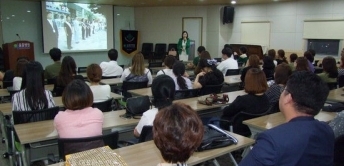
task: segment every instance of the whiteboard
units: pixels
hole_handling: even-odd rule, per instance
[[[266,21],[261,21],[257,22],[241,22],[241,43],[244,44],[253,44],[258,45],[269,46],[270,42],[270,22]]]
[[[303,38],[308,39],[344,39],[344,20],[306,20],[305,19],[304,24]]]

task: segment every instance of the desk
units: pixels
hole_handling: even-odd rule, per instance
[[[271,114],[260,117],[247,120],[243,121],[243,124],[245,124],[250,128],[251,132],[252,133],[251,138],[254,138],[255,135],[268,129],[270,129],[279,125],[285,123],[285,119],[284,115],[280,112],[272,114]],[[332,112],[325,112],[321,111],[318,115],[315,116],[315,120],[316,119],[320,121],[328,122],[332,120],[335,117],[336,113]]]
[[[122,83],[121,78],[114,78],[110,79],[102,79],[100,82],[104,84],[113,85],[121,84]]]
[[[113,151],[120,155],[125,162],[130,166],[154,166],[163,161],[163,159],[159,151],[152,140],[144,143],[137,144],[130,146],[117,149]],[[225,147],[211,150],[207,150],[202,152],[196,152],[191,156],[187,162],[188,165],[195,165],[201,163],[205,161],[210,160],[223,155],[242,148],[247,147],[251,145],[255,142],[253,139],[248,138],[232,133],[231,133],[234,137],[238,139],[238,144]],[[50,166],[64,166],[64,163],[57,163]]]
[[[225,76],[224,79],[224,83],[231,85],[232,84],[237,84],[241,83],[241,81],[240,76],[242,75],[233,75],[231,76]]]
[[[132,90],[128,90],[128,92],[134,95],[141,96],[153,96],[151,91],[151,87],[147,87],[147,88],[136,89]]]
[[[340,88],[336,89],[330,90],[329,94],[327,98],[327,100],[337,102],[344,102],[344,90],[343,88]]]
[[[0,89],[0,97],[6,96],[10,96],[10,94],[7,89]],[[54,85],[52,84],[47,84],[49,85],[45,85],[45,89],[48,90],[52,91],[54,87]]]
[[[12,113],[12,103],[4,103],[0,104],[0,111],[1,111],[3,115],[11,115]],[[63,107],[62,99],[61,95],[60,97],[53,97],[53,99],[55,103],[56,107],[57,106]],[[110,96],[115,99],[120,99],[124,97],[120,95],[112,92],[111,91]]]

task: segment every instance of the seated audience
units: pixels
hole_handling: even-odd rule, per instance
[[[143,115],[134,130],[134,136],[139,137],[141,133],[143,126],[148,125],[153,125],[153,120],[154,122],[155,117],[159,110],[163,109],[163,108],[171,105],[173,100],[174,100],[175,90],[175,85],[172,78],[166,75],[160,75],[155,78],[152,84],[151,89],[154,100],[153,99],[152,103],[154,107],[151,109],[143,113]]]
[[[199,61],[201,60],[202,59],[211,59],[210,53],[207,51],[203,51],[199,57]],[[198,63],[194,71],[194,75],[196,75],[201,72],[201,67],[199,66],[199,62]]]
[[[157,76],[160,75],[165,74],[163,75],[167,75],[173,78],[174,76],[172,69],[173,66],[176,61],[175,57],[173,55],[169,55],[165,57],[164,62],[165,67],[166,65],[165,69],[163,69],[157,72]]]
[[[325,102],[329,93],[329,90],[326,84],[322,81],[320,77],[313,73],[306,71],[302,71],[298,72],[294,72],[290,77],[279,99],[279,107],[287,122],[259,134],[253,148],[247,156],[241,161],[240,166],[265,165],[295,165],[302,166],[306,165],[319,166],[333,166],[334,138],[334,134],[332,130],[326,122],[320,122],[313,117],[318,114]]]
[[[341,54],[340,65],[338,69],[338,74],[339,76],[344,75],[344,49],[343,49],[342,53],[343,51],[342,55],[343,54],[342,56]]]
[[[295,62],[295,71],[310,71],[308,61],[306,58],[302,57],[298,57]]]
[[[284,89],[289,77],[292,73],[290,66],[287,64],[283,63],[276,66],[278,67],[275,68],[274,81],[274,82],[268,89],[265,93],[267,96],[269,100],[270,106],[273,112],[274,111],[278,110],[278,103],[282,90]],[[273,107],[277,106],[276,107],[276,108]]]
[[[101,85],[100,82],[102,78],[102,70],[98,64],[92,64],[87,67],[87,76],[90,83],[90,88],[93,94],[93,102],[95,103],[105,101],[109,99],[110,97],[111,89],[109,85],[105,84],[106,85]]]
[[[21,86],[21,90],[13,95],[12,100],[12,110],[17,111],[27,111],[47,109],[48,108],[55,107],[55,104],[52,95],[50,91],[44,89],[44,77],[43,68],[41,64],[38,62],[34,61],[32,62],[28,62],[23,72],[23,77]]]
[[[244,85],[245,77],[248,70],[252,68],[260,68],[259,64],[260,65],[259,57],[257,55],[253,54],[252,56],[251,54],[248,60],[247,67],[243,68],[242,70],[240,79],[241,79],[243,85]]]
[[[267,85],[265,76],[263,71],[257,68],[252,68],[248,70],[248,71],[245,77],[245,84],[244,89],[247,94],[242,96],[238,96],[231,104],[223,109],[223,114],[221,118],[223,119],[230,120],[237,114],[241,112],[253,114],[261,114],[267,112],[269,105],[269,101],[265,93],[268,87]],[[248,132],[250,131],[245,131],[245,128],[242,128],[243,124],[234,124],[233,131],[239,134]]]
[[[295,71],[295,62],[298,57],[297,54],[293,53],[290,55],[290,61],[289,66],[291,67],[292,71]]]
[[[144,63],[144,58],[142,54],[143,53],[136,53],[132,59],[132,66],[128,68],[126,68],[122,74],[121,79],[121,81],[136,82],[141,82],[148,81],[148,85],[152,84],[152,77],[151,73],[149,69],[145,68]]]
[[[214,59],[210,60],[211,59],[200,59],[199,66],[201,70],[202,71],[198,74],[197,75],[194,81],[193,86],[194,89],[199,89],[207,85],[218,85],[223,83],[224,82],[224,78],[223,73],[216,68],[216,63],[218,62]]]
[[[51,58],[54,62],[55,63],[47,66],[46,67],[44,71],[44,78],[47,79],[51,79],[57,77],[61,68],[61,60],[60,62],[61,56],[61,50],[58,48],[52,48],[49,52],[49,54]]]
[[[276,61],[277,61],[277,65],[278,65],[284,62],[284,63],[288,64],[288,62],[285,56],[285,53],[283,49],[279,49],[281,50],[278,50],[277,54],[278,52],[278,55]]]
[[[338,74],[338,70],[336,65],[336,61],[333,57],[327,56],[329,57],[326,57],[322,60],[323,72],[317,75],[325,82],[328,83],[336,83],[337,81]]]
[[[222,72],[224,76],[225,76],[228,69],[238,69],[238,62],[233,58],[231,58],[232,54],[232,50],[228,48],[224,48],[222,51],[222,57],[223,61],[217,66],[217,69]]]
[[[76,64],[74,60],[71,56],[65,56],[62,61],[61,68],[61,69],[58,76],[57,75],[56,81],[54,85],[54,89],[53,92],[54,92],[56,96],[61,96],[64,89],[72,80],[77,79],[84,80],[83,76],[79,75],[76,75]]]
[[[176,86],[175,85],[176,90],[191,89],[192,89],[192,84],[189,78],[183,76],[185,72],[185,65],[181,62],[176,62],[173,66],[173,72],[174,76],[172,77],[174,81]]]
[[[270,81],[268,80],[272,80],[274,79],[274,75],[275,65],[273,59],[269,56],[265,56],[263,59],[263,71],[265,74],[267,80]]]
[[[197,50],[197,56],[193,59],[193,63],[188,63],[187,66],[188,68],[192,69],[196,67],[199,61],[201,53],[206,50],[204,46],[199,46]]]
[[[309,49],[308,51],[312,54],[313,58],[312,65],[313,63],[313,67],[315,63],[314,58],[316,54],[315,50],[313,49]]]
[[[122,75],[123,71],[123,69],[122,67],[118,65],[117,61],[118,55],[118,53],[116,49],[110,49],[108,52],[108,58],[111,60],[108,62],[101,62],[100,65],[101,68],[103,73],[102,72],[102,76],[109,77],[115,76],[119,76]]]
[[[85,82],[81,80],[75,79],[70,82],[66,87],[64,91],[62,96],[62,100],[63,104],[66,109],[65,111],[61,111],[55,116],[54,121],[54,126],[57,131],[60,138],[76,138],[97,136],[102,134],[103,117],[103,113],[99,109],[91,107],[93,103],[93,95],[89,86]]]
[[[245,47],[240,47],[239,50],[240,55],[241,54],[237,60],[238,63],[242,63],[243,65],[241,66],[245,66],[247,62],[248,59],[247,54],[247,48]]]
[[[314,57],[311,52],[307,51],[304,53],[304,57],[308,60],[308,63],[310,71],[314,73],[315,69],[313,64],[314,58]]]
[[[269,51],[268,49],[268,56],[272,59],[275,66],[277,66],[276,55],[276,51],[274,49],[270,49]]]
[[[333,120],[329,123],[329,125],[332,129],[334,133],[335,137],[336,138],[344,134],[344,110],[338,113],[337,114]]]
[[[16,67],[14,71],[14,75],[15,77],[13,79],[13,90],[19,90],[21,89],[22,81],[23,72],[25,69],[26,64],[30,62],[29,61],[25,59],[19,59],[17,62]]]
[[[161,154],[164,160],[163,163],[158,164],[158,166],[187,166],[186,162],[196,149],[198,148],[202,141],[204,130],[202,122],[196,112],[189,106],[185,104],[181,103],[175,103],[170,106],[164,108],[157,114],[153,124],[153,136],[154,142]]]

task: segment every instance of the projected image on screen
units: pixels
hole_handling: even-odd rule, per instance
[[[112,47],[112,39],[108,40],[108,36],[112,36],[112,25],[110,29],[108,28],[109,23],[108,21],[112,19],[112,14],[111,7],[102,5],[92,4],[71,3],[61,2],[42,2],[42,7],[44,48],[44,52],[48,52],[52,47],[57,47],[66,52],[71,51],[105,50]]]

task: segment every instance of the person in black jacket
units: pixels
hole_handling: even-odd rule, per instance
[[[200,59],[199,64],[201,71],[202,72],[198,73],[193,84],[193,88],[195,89],[199,89],[207,85],[218,85],[223,83],[224,82],[224,78],[223,73],[216,68],[216,63],[218,62],[214,59]]]

